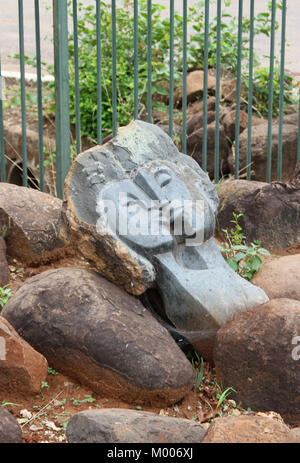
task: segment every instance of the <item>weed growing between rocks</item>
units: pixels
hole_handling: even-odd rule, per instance
[[[11,295],[11,290],[8,285],[3,286],[5,287],[0,287],[0,311],[8,301],[10,299]]]
[[[242,277],[249,281],[259,269],[262,262],[261,256],[270,255],[269,251],[261,247],[261,242],[255,239],[249,246],[245,244],[246,235],[243,232],[242,228],[239,224],[238,220],[243,214],[237,214],[233,212],[233,218],[230,223],[233,223],[233,227],[229,229],[223,229],[225,241],[222,245],[218,245],[221,251],[225,256],[225,259],[229,266]]]

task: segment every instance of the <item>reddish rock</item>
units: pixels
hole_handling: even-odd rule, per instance
[[[203,112],[199,112],[191,117],[188,121],[187,124],[187,135],[191,134],[195,131],[199,129],[203,128]],[[213,111],[208,111],[207,118],[207,123],[209,124],[215,120],[215,112]]]
[[[238,219],[246,238],[247,244],[255,240],[260,240],[263,247],[269,250],[276,249],[284,249],[300,242],[300,216],[299,212],[300,204],[300,182],[289,183],[277,182],[268,183],[243,180],[231,180],[219,183],[217,190],[220,200],[217,225],[221,233],[223,229],[228,229],[232,227],[233,212],[244,214]]]
[[[188,136],[187,141],[187,153],[195,159],[202,168],[202,156],[203,134],[203,128],[195,130],[192,134]],[[210,178],[214,178],[214,170],[215,148],[215,122],[213,122],[207,126],[207,171],[209,174]],[[220,145],[219,154],[219,162],[220,174],[221,176],[229,172],[228,162],[229,146],[228,142],[226,138],[224,129],[221,124],[219,131],[219,141]]]
[[[34,350],[26,341],[22,339],[5,318],[0,317],[0,392],[14,392],[25,394],[35,394],[40,391],[41,382],[46,380],[48,368],[47,360],[39,353]]]
[[[191,116],[192,116],[198,113],[202,113],[203,111],[203,100],[197,100],[192,103],[188,105],[187,111],[188,117]],[[216,100],[214,96],[210,96],[207,100],[207,111],[215,111],[215,104]]]
[[[267,175],[267,162],[268,140],[268,126],[266,123],[253,126],[251,137],[251,162],[252,180],[262,181],[266,181]],[[298,129],[297,125],[290,123],[288,119],[287,124],[284,118],[282,136],[283,147],[282,160],[282,181],[289,181],[293,179],[297,155],[297,141]],[[271,181],[277,180],[278,160],[278,134],[279,130],[277,121],[272,124],[272,154]],[[239,170],[245,171],[248,164],[247,156],[248,142],[248,131],[246,130],[240,135],[239,144]],[[234,173],[235,163],[234,155],[229,157],[229,163],[232,174]]]
[[[234,110],[227,113],[222,120],[222,124],[223,124],[226,136],[230,138],[231,141],[235,141],[236,116],[236,111]],[[248,125],[248,116],[246,112],[242,111],[240,111],[240,126],[239,133],[243,132],[247,127]]]
[[[195,101],[199,97],[203,96],[204,76],[204,72],[200,70],[195,70],[197,71],[190,72],[187,77],[187,102],[189,103]],[[215,94],[216,84],[216,80],[214,76],[208,75],[208,94]],[[176,89],[174,93],[174,101],[176,106],[180,107],[182,103],[182,86]]]
[[[52,367],[79,382],[87,385],[97,393],[105,397],[114,397],[130,403],[150,403],[158,406],[171,405],[181,399],[192,389],[194,382],[194,372],[192,366],[166,329],[160,325],[138,299],[130,295],[102,277],[96,272],[72,268],[61,268],[45,272],[31,278],[18,290],[4,307],[3,315],[30,344],[45,356]]]
[[[6,235],[7,255],[16,258],[25,264],[29,265],[46,261],[50,261],[62,256],[66,253],[66,248],[63,242],[58,237],[58,229],[61,213],[62,201],[59,199],[40,191],[11,184],[5,183],[0,183],[0,233],[8,226],[8,230]]]
[[[270,299],[281,298],[285,298],[294,299],[300,301],[300,254],[298,254],[280,257],[276,257],[263,261],[260,268],[251,281],[254,284],[262,288],[266,293]]]
[[[274,411],[280,414],[287,423],[296,424],[300,422],[300,348],[299,344],[300,324],[300,301],[283,298],[281,299],[274,299],[252,309],[239,313],[221,327],[217,334],[214,350],[214,358],[218,383],[225,387],[233,387],[236,392],[232,396],[246,408],[250,407],[253,411]]]
[[[233,79],[225,80],[221,79],[221,96],[224,101],[228,104],[234,104],[236,101],[236,86],[237,80],[238,79],[234,78]]]
[[[287,425],[286,426],[282,420],[273,419],[266,416],[252,415],[243,415],[236,417],[224,417],[215,419],[209,428],[202,442],[203,443],[300,443],[300,439]]]
[[[0,287],[5,285],[8,283],[9,279],[9,271],[7,262],[6,257],[6,245],[4,240],[0,235]]]

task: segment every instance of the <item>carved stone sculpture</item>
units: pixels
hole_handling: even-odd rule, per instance
[[[243,279],[232,270],[224,260],[214,239],[215,223],[218,205],[218,198],[215,187],[196,162],[189,156],[180,153],[169,137],[159,127],[140,121],[134,121],[130,125],[119,130],[118,135],[105,145],[88,150],[77,157],[66,180],[64,208],[64,226],[61,230],[61,236],[67,241],[72,241],[84,256],[94,264],[97,270],[128,292],[141,297],[146,306],[174,333],[188,340],[205,356],[210,358],[213,340],[217,329],[236,313],[267,301],[264,291]]]

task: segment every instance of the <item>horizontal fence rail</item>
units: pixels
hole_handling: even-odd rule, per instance
[[[181,0],[178,12],[174,0],[160,1],[167,8],[163,10],[159,5],[159,0],[113,0],[109,2],[91,1],[90,10],[85,10],[77,0],[52,0],[53,24],[56,147],[52,156],[55,166],[55,195],[63,197],[64,181],[70,167],[72,157],[80,153],[88,138],[84,126],[95,127],[94,143],[102,144],[109,132],[114,136],[119,126],[133,118],[154,122],[155,107],[165,105],[167,117],[167,132],[174,140],[182,152],[194,156],[188,149],[189,98],[188,77],[190,72],[196,69],[203,70],[203,90],[200,97],[202,101],[201,156],[200,165],[206,172],[213,156],[213,172],[209,175],[217,184],[223,176],[220,155],[222,112],[222,80],[229,72],[224,49],[232,40],[231,72],[230,79],[235,78],[235,106],[231,106],[235,116],[234,140],[228,140],[233,159],[234,177],[252,180],[252,144],[254,129],[254,114],[259,114],[256,105],[255,57],[256,11],[258,0],[236,1],[236,36],[229,35],[228,25],[230,21],[224,1],[203,0],[202,5],[191,0]],[[25,69],[27,61],[24,39],[26,32],[23,0],[18,0],[18,25],[20,78],[19,82],[22,144],[18,159],[11,160],[7,152],[5,129],[6,108],[4,90],[2,84],[0,103],[0,181],[11,181],[10,174],[12,165],[20,169],[23,186],[35,187],[48,192],[46,182],[47,164],[43,123],[45,115],[42,67],[40,9],[42,2],[34,0],[35,30],[36,97],[38,147],[37,176],[29,165],[29,154],[27,141],[28,97]],[[268,69],[264,86],[267,91],[266,112],[267,136],[265,181],[269,182],[274,179],[272,167],[277,166],[276,177],[278,181],[284,178],[283,133],[287,86],[285,65],[286,38],[288,7],[286,0],[265,2],[266,10],[271,3],[266,25],[269,44]],[[209,150],[208,140],[211,121],[209,103],[210,94],[209,79],[213,75],[215,79],[214,151]],[[247,112],[247,131],[246,165],[241,164],[240,151],[242,110]],[[95,81],[95,102],[89,102],[91,108],[90,121],[84,111],[87,101],[86,86],[90,80],[92,89]],[[300,118],[298,115],[298,129],[295,160],[300,160]],[[128,93],[126,101],[120,91],[120,85],[127,79],[132,79],[127,85]],[[294,85],[294,107],[300,108],[299,86]],[[190,60],[194,52],[204,61],[197,66]],[[276,57],[275,44],[280,37],[280,56]],[[158,20],[160,28],[164,28],[164,36],[158,41]],[[176,100],[177,88],[181,87],[180,106]],[[84,55],[88,42],[93,45],[88,56]],[[192,24],[193,14],[199,15],[199,24]],[[124,73],[130,59],[132,74]],[[274,140],[276,135],[278,150],[274,155]],[[94,76],[89,73],[95,59]],[[0,82],[3,83],[0,56]],[[127,43],[122,28],[128,31]],[[156,48],[158,43],[162,44],[162,50]],[[159,82],[159,72],[163,78],[163,82]],[[279,74],[279,80],[275,80],[277,70]],[[197,50],[191,38],[196,40]],[[160,84],[162,93],[157,91]],[[245,93],[245,75],[247,84]],[[261,24],[264,17],[260,16]],[[158,92],[161,100],[157,99]]]

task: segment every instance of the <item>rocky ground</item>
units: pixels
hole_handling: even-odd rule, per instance
[[[142,304],[140,296],[156,277],[152,267],[118,242],[111,245],[112,237],[99,235],[94,229],[92,212],[95,190],[83,187],[82,182],[93,179],[93,175],[72,176],[80,162],[94,159],[102,154],[94,149],[80,158],[67,181],[64,202],[45,193],[6,183],[0,183],[0,292],[2,309],[0,319],[0,441],[13,442],[128,442],[185,442],[299,442],[300,412],[299,397],[300,269],[299,236],[299,169],[297,165],[290,182],[248,182],[244,180],[226,180],[217,187],[221,205],[218,211],[215,187],[191,159],[180,155],[174,145],[166,143],[166,135],[154,127],[148,128],[161,137],[162,146],[168,146],[176,170],[177,157],[186,162],[186,172],[192,165],[216,210],[218,240],[223,239],[222,230],[231,228],[233,213],[243,212],[242,229],[248,246],[257,238],[272,255],[264,257],[253,279],[264,300],[241,311],[239,305],[233,315],[215,330],[213,352],[208,362],[204,343],[197,344],[197,354],[186,346],[182,351],[167,329]],[[81,201],[77,204],[76,192],[81,192]],[[140,262],[148,274],[138,271]],[[107,176],[99,175],[98,181],[107,181]],[[83,202],[87,192],[91,201]],[[272,197],[272,208],[267,208]],[[147,124],[140,123],[144,131]],[[125,138],[129,144],[132,137]]]
[[[196,423],[201,423],[206,429],[219,417],[262,416],[272,417],[280,421],[280,416],[273,412],[260,413],[245,409],[228,394],[218,408],[217,406],[222,392],[217,382],[214,367],[204,360],[202,369],[198,359],[194,355],[193,359],[195,375],[198,381],[189,393],[180,401],[172,406],[163,408],[152,406],[136,406],[117,399],[96,394],[89,388],[58,372],[49,365],[47,376],[43,382],[40,392],[32,396],[25,396],[16,392],[10,392],[0,391],[0,405],[8,411],[16,418],[22,429],[22,443],[66,443],[66,429],[69,419],[75,414],[83,410],[116,409],[140,410],[153,413],[159,416],[165,416],[186,419]],[[13,294],[30,278],[46,271],[61,268],[91,268],[90,264],[82,258],[69,256],[57,261],[38,267],[28,267],[12,258],[8,259],[10,277],[8,284]],[[297,255],[300,250],[296,247],[283,251],[276,252],[276,255]],[[266,261],[272,261],[276,256],[266,257]],[[200,369],[202,378],[199,382]],[[296,428],[300,423],[292,426]]]

